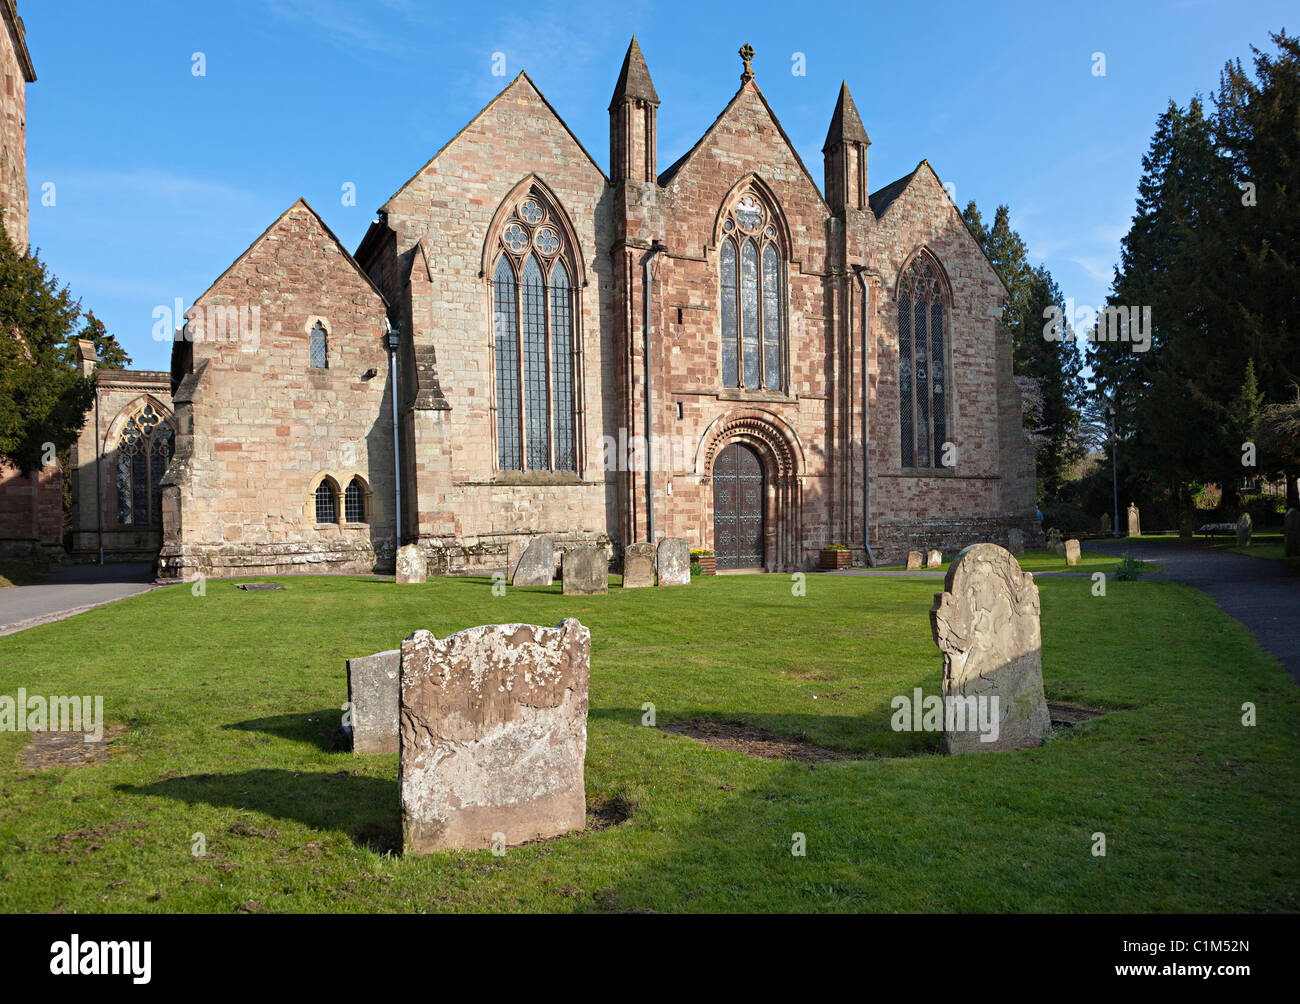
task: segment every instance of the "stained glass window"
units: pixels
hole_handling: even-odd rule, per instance
[[[779,391],[783,388],[784,329],[781,255],[777,228],[772,224],[762,225],[768,214],[756,197],[750,193],[739,199],[722,225],[723,237],[719,258],[722,386]],[[744,239],[736,230],[758,233],[755,237]]]
[[[498,470],[578,470],[575,315],[577,293],[573,286],[571,248],[563,236],[562,219],[537,196],[519,202],[515,217],[501,231],[499,256],[493,272],[493,304],[497,415]]]
[[[900,284],[899,301],[899,368],[901,464],[904,468],[936,468],[942,466],[944,447],[949,435],[947,416],[948,391],[947,336],[945,328],[946,292],[938,265],[927,253],[921,253],[909,265]]]
[[[365,494],[364,489],[359,479],[354,478],[348,485],[345,491],[344,501],[345,521],[351,523],[360,523],[365,522]]]
[[[310,333],[310,364],[312,368],[328,368],[327,345],[327,334],[322,324],[318,320]]]
[[[170,461],[173,450],[173,430],[171,424],[148,402],[127,420],[119,437],[116,450],[117,498],[118,524],[156,527],[161,525],[161,481]]]
[[[325,480],[318,485],[315,491],[315,523],[337,523],[337,510],[335,492],[333,487],[329,481]]]

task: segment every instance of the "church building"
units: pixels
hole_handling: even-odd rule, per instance
[[[594,542],[618,561],[627,543],[677,536],[716,553],[718,569],[800,570],[815,567],[821,548],[843,544],[859,564],[900,562],[908,550],[1036,537],[1034,462],[1012,373],[1011,342],[999,323],[1006,290],[928,162],[871,193],[868,134],[845,85],[830,114],[819,188],[758,87],[746,45],[739,88],[694,146],[665,170],[658,167],[659,96],[634,38],[610,96],[608,175],[523,72],[388,199],[353,254],[304,200],[295,201],[197,300],[174,344],[168,389],[144,392],[102,423],[104,453],[129,450],[130,462],[102,463],[101,521],[157,528],[160,578],[392,569],[397,538],[425,550],[432,572],[500,571],[531,535],[554,534],[558,547]]]

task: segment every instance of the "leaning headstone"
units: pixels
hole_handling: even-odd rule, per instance
[[[920,551],[912,550],[908,552],[906,567],[907,571],[922,569],[923,557]]]
[[[1046,537],[1046,542],[1050,550],[1059,555],[1064,554],[1064,545],[1061,531],[1057,528],[1053,527],[1048,530]]]
[[[1111,536],[1113,531],[1112,522],[1110,513],[1103,513],[1099,520],[1099,531],[1102,536]]]
[[[639,542],[628,545],[624,551],[624,566],[622,584],[624,588],[634,588],[655,586],[655,567],[656,549],[654,544],[647,542]]]
[[[583,545],[566,550],[562,557],[562,592],[567,595],[581,595],[602,594],[607,592],[608,560],[603,550],[593,546]]]
[[[1025,538],[1023,530],[1016,528],[1012,528],[1008,530],[1008,550],[1017,555],[1024,553],[1025,543]]]
[[[1192,540],[1196,529],[1196,522],[1194,513],[1189,510],[1183,512],[1180,518],[1179,531],[1179,536],[1181,540]]]
[[[1079,564],[1081,560],[1081,547],[1078,539],[1072,538],[1064,541],[1064,552],[1067,565],[1073,566]]]
[[[1253,528],[1253,523],[1250,514],[1243,512],[1240,516],[1236,526],[1236,532],[1237,546],[1244,547],[1249,545],[1252,536]]]
[[[397,552],[396,565],[396,584],[418,584],[425,583],[427,578],[427,559],[417,544],[409,544],[399,548]]]
[[[1284,557],[1295,557],[1300,556],[1300,511],[1293,508],[1286,513],[1284,520]]]
[[[347,660],[349,714],[353,752],[360,754],[398,753],[399,749],[398,732],[401,650],[394,649],[367,656]]]
[[[1128,536],[1141,536],[1140,511],[1136,504],[1131,503],[1128,509]]]
[[[562,834],[585,827],[584,766],[588,704],[590,633],[578,620],[568,619],[551,628],[516,623],[469,628],[439,641],[430,631],[417,631],[402,643],[401,659],[399,783],[405,854],[447,849],[479,849],[502,843],[513,844]]]
[[[928,552],[926,559],[926,568],[938,568],[942,566],[943,562],[942,552],[936,549],[933,549]]]
[[[549,535],[542,535],[532,539],[518,560],[511,582],[512,586],[548,586],[552,583],[555,565],[553,538]]]
[[[941,745],[946,754],[1029,748],[1042,744],[1050,725],[1041,674],[1041,639],[1039,595],[1032,574],[1024,572],[1012,554],[993,543],[980,543],[964,549],[948,569],[944,593],[938,594],[931,615],[933,637],[944,656],[942,689],[946,713]],[[979,723],[996,724],[996,737],[982,742],[983,735],[994,736],[993,727],[981,733]]]
[[[690,583],[690,546],[686,540],[678,538],[665,538],[659,542],[657,552],[658,585],[684,585]]]

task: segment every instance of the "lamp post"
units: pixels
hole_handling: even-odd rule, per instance
[[[401,546],[401,505],[398,406],[397,353],[400,342],[399,329],[390,323],[384,341],[389,355],[390,369],[390,390],[392,401],[392,424],[395,496],[394,516],[395,568],[397,559],[397,551]]]
[[[1112,405],[1108,409],[1108,415],[1110,426],[1110,431],[1112,462],[1113,501],[1114,509],[1114,516],[1113,535],[1117,538],[1121,537],[1118,511],[1117,470],[1117,446],[1118,442],[1115,425],[1116,411]]]

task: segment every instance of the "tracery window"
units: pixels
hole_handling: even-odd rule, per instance
[[[781,390],[784,331],[782,285],[783,279],[782,256],[775,222],[763,204],[752,194],[746,194],[737,201],[724,219],[720,259],[722,364],[723,385],[727,387],[773,390]]]
[[[570,248],[553,210],[541,199],[529,195],[521,200],[502,229],[492,283],[496,388],[498,468],[502,470],[577,470],[576,433],[574,299]]]
[[[345,522],[352,523],[360,523],[365,522],[365,489],[359,478],[354,477],[347,486],[344,495],[344,506]]]
[[[317,321],[311,331],[310,336],[310,364],[312,368],[328,368],[327,339],[327,333],[321,322]]]
[[[948,434],[947,341],[946,318],[947,292],[938,263],[925,251],[913,258],[900,281],[899,298],[899,364],[901,463],[902,468],[941,468]]]
[[[337,523],[337,500],[334,486],[327,477],[317,485],[315,492],[315,522],[319,524],[326,523]]]
[[[148,403],[128,419],[119,437],[116,449],[117,463],[117,504],[119,524],[157,527],[161,525],[161,481],[173,453],[173,429],[171,423],[156,411],[153,403]]]

